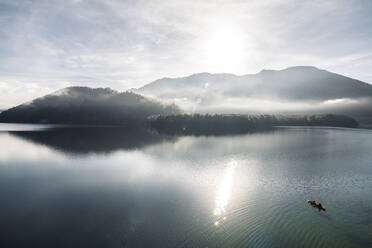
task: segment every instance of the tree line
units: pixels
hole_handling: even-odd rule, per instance
[[[262,130],[269,130],[276,126],[319,126],[342,127],[348,127],[352,128],[358,126],[358,122],[354,119],[348,116],[328,114],[326,115],[261,115],[213,114],[179,114],[175,115],[161,115],[151,116],[149,119],[149,125],[153,128],[162,133],[177,134],[218,134],[241,133],[252,132]]]

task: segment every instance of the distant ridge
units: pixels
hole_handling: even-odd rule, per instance
[[[238,76],[233,74],[223,73],[214,74],[203,72],[184,77],[174,78],[163,78],[152,82],[136,90],[136,92],[161,98],[168,96],[187,97],[190,89],[194,88],[203,89],[206,83],[212,92],[218,92],[228,96],[246,96],[277,97],[290,100],[317,99],[325,100],[342,98],[367,97],[372,97],[372,85],[366,83],[358,80],[347,77],[311,66],[296,66],[280,70],[263,70],[256,74],[249,74]]]
[[[252,113],[301,114],[322,114],[333,113],[351,115],[358,118],[372,117],[372,85],[364,82],[311,66],[296,66],[280,70],[263,70],[256,74],[237,75],[224,73],[224,74],[199,73],[184,77],[174,78],[162,78],[133,91],[143,95],[174,102],[189,111],[204,113],[243,113],[248,114]]]

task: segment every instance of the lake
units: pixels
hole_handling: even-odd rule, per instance
[[[116,127],[83,127],[40,125],[0,124],[0,247],[372,247],[372,131],[360,129],[326,128],[277,128],[271,131],[243,135],[198,137],[190,136],[181,137],[162,135],[150,131],[128,130]],[[326,212],[320,212],[307,204],[308,199],[320,201],[326,206]]]

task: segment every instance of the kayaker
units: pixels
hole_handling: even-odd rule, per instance
[[[319,211],[323,210],[324,212],[325,210],[324,206],[320,203],[315,201],[314,199],[314,201],[308,200],[307,202],[312,206],[318,208]]]

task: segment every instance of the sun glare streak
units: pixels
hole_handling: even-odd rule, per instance
[[[233,178],[236,166],[236,161],[232,160],[228,165],[225,170],[224,175],[220,184],[219,185],[215,201],[215,207],[213,213],[218,219],[214,224],[217,226],[219,225],[221,221],[226,220],[226,208],[230,200],[233,183]]]

